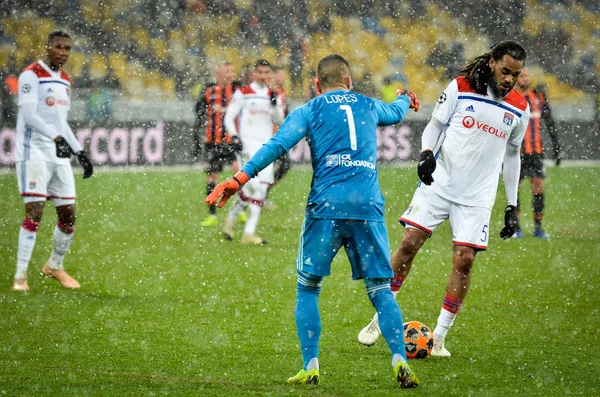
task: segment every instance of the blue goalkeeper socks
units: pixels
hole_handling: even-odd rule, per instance
[[[378,314],[379,322],[379,327],[383,336],[388,344],[393,357],[399,354],[406,362],[406,356],[404,338],[403,320],[401,311],[390,289],[390,285],[388,280],[384,281],[366,280],[365,282],[368,295]]]
[[[299,272],[298,276],[297,293],[297,297],[295,311],[295,316],[297,328],[297,333],[300,343],[304,365],[304,369],[306,370],[311,360],[318,358],[319,341],[322,327],[318,306],[318,300],[321,288],[322,278]]]

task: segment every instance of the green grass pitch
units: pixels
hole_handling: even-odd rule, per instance
[[[401,391],[393,379],[389,353],[383,339],[369,349],[357,343],[357,333],[374,314],[361,282],[351,282],[349,265],[343,252],[333,261],[333,275],[325,280],[320,301],[323,328],[320,357],[322,384],[317,388],[290,386],[284,380],[302,368],[293,314],[295,299],[295,257],[310,175],[308,168],[295,168],[272,192],[272,199],[280,208],[263,212],[258,232],[270,241],[266,247],[244,247],[221,239],[219,228],[203,229],[198,224],[207,212],[203,203],[205,175],[198,169],[178,172],[100,172],[90,180],[82,181],[77,168],[78,220],[76,236],[64,265],[83,285],[77,292],[61,289],[56,281],[43,278],[38,272],[49,256],[55,215],[52,204],[48,203],[29,270],[31,292],[26,294],[9,291],[15,267],[18,230],[24,214],[13,173],[0,176],[0,395],[122,396],[129,395],[236,396],[246,395],[383,396],[401,393],[423,396],[536,396],[595,395],[600,389],[600,209],[599,166],[548,169],[545,228],[553,236],[549,242],[533,239],[530,186],[522,185],[524,239],[503,241],[498,237],[505,200],[502,185],[492,218],[489,250],[476,258],[470,293],[446,341],[452,355],[450,359],[434,358],[410,362],[423,383],[417,390]],[[424,246],[398,298],[406,321],[414,319],[435,327],[451,262],[451,236],[445,223]],[[386,212],[391,246],[396,247],[403,230],[396,220],[410,202],[417,180],[414,168],[380,167],[380,177],[387,204]]]

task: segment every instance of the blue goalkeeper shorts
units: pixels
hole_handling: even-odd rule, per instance
[[[340,248],[344,247],[352,268],[352,279],[358,279],[368,278],[373,279],[389,279],[394,277],[390,262],[388,234],[384,221],[345,220],[335,219],[316,219],[308,218],[304,220],[301,234],[297,259],[297,270],[318,276],[326,276],[330,275],[331,262]]]

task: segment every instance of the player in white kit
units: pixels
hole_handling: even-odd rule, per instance
[[[497,191],[499,175],[503,172],[507,200],[508,204],[505,210],[505,226],[499,234],[504,239],[511,237],[517,226],[517,196],[520,166],[520,149],[529,118],[529,107],[526,99],[512,89],[524,65],[526,53],[521,45],[513,41],[504,41],[493,46],[491,51],[479,57],[461,71],[461,76],[453,80],[439,98],[429,123],[422,134],[422,149],[417,171],[421,181],[406,212],[401,216],[400,221],[405,227],[403,239],[391,259],[395,275],[390,286],[395,296],[410,271],[413,259],[426,240],[444,220],[449,219],[453,240],[453,268],[447,284],[445,297],[434,333],[433,356],[451,356],[444,344],[445,338],[469,290],[471,269],[477,252],[486,250],[490,234],[489,222]],[[371,323],[360,331],[358,338],[362,344],[372,345],[380,335],[377,313]]]
[[[19,76],[18,109],[16,145],[16,171],[20,193],[24,200],[26,213],[19,234],[16,272],[12,289],[16,291],[28,291],[27,271],[36,240],[36,233],[41,221],[45,200],[52,200],[56,208],[58,219],[54,232],[53,250],[48,261],[41,270],[44,275],[57,279],[65,288],[79,288],[80,284],[64,270],[63,261],[72,239],[75,225],[75,184],[70,161],[71,154],[76,154],[79,162],[84,169],[84,178],[90,177],[93,172],[93,166],[77,140],[67,122],[67,114],[70,107],[71,82],[69,76],[61,69],[70,55],[72,40],[68,34],[60,31],[55,31],[49,34],[46,47],[47,57],[45,61],[40,60],[28,66]]]
[[[240,88],[235,92],[227,109],[224,120],[225,126],[231,137],[239,135],[242,145],[242,166],[273,136],[274,124],[281,124],[284,119],[284,99],[268,86],[272,78],[272,67],[266,60],[258,60],[254,66],[254,80],[250,85]],[[267,241],[255,234],[258,222],[269,187],[274,182],[274,172],[273,163],[263,170],[240,190],[238,199],[229,212],[223,230],[225,239],[232,240],[236,218],[249,206],[249,215],[244,227],[243,235],[241,240],[241,244],[263,244]]]

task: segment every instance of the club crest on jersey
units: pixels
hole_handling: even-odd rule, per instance
[[[32,190],[36,188],[36,182],[34,181],[29,181],[29,184],[28,185],[30,190]]]
[[[512,124],[514,119],[514,115],[508,112],[506,112],[505,111],[503,120],[504,124],[511,126]]]
[[[326,158],[326,166],[330,167],[339,165],[339,159],[340,161],[339,155],[327,155]]]

